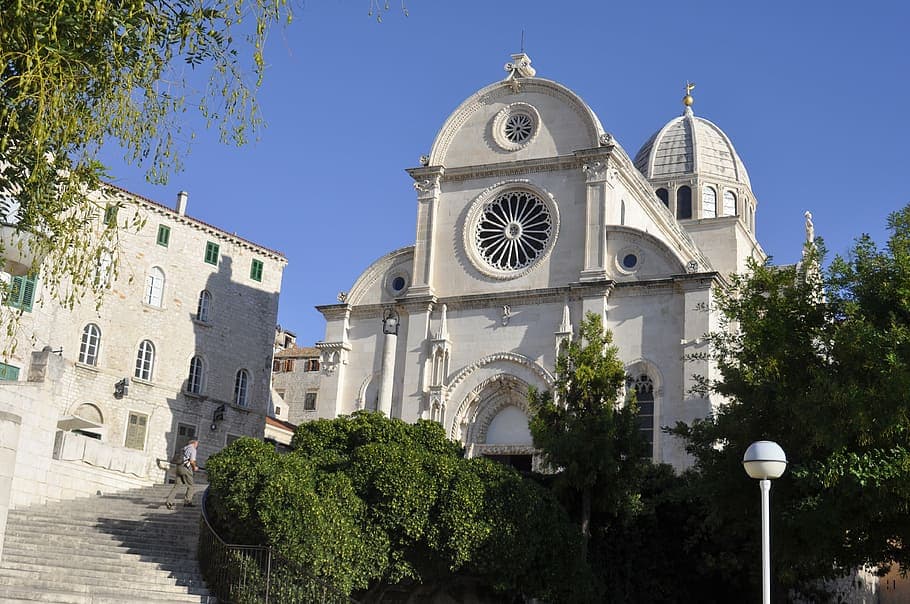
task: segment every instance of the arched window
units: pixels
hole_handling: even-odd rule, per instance
[[[197,305],[196,319],[202,322],[209,322],[210,314],[212,298],[211,293],[207,290],[202,290],[200,293]]]
[[[79,362],[84,364],[93,366],[97,365],[98,355],[100,344],[100,330],[97,325],[90,323],[85,326],[82,335],[79,356]]]
[[[732,216],[736,215],[736,197],[734,193],[729,190],[725,190],[723,196],[723,216]]]
[[[754,209],[750,204],[749,211],[749,225],[750,231],[754,233],[755,229],[754,218]]]
[[[186,389],[188,393],[195,394],[201,394],[203,389],[204,375],[205,372],[203,360],[200,356],[194,356],[190,362],[188,380]]]
[[[620,225],[624,225],[625,223],[625,219],[626,209],[624,200],[621,200]]]
[[[669,197],[668,190],[664,188],[657,188],[656,193],[657,197],[661,200],[666,207],[669,207]]]
[[[655,411],[654,396],[654,387],[653,382],[647,374],[642,373],[635,377],[629,377],[627,381],[627,391],[630,393],[634,391],[638,407],[638,423],[639,429],[648,445],[650,451],[653,451],[654,435],[654,415]]]
[[[677,189],[677,219],[692,219],[692,194],[690,186],[682,186]]]
[[[717,195],[714,188],[707,185],[703,187],[702,204],[702,218],[715,218],[717,214]]]
[[[139,345],[134,376],[139,379],[148,381],[151,380],[154,362],[155,351],[154,346],[150,340],[143,340]]]
[[[248,402],[248,395],[249,375],[248,371],[244,369],[240,369],[236,374],[234,388],[234,404],[241,406],[247,406]]]
[[[149,272],[147,277],[146,284],[144,302],[149,305],[159,307],[162,305],[163,293],[165,279],[163,271],[158,267],[153,267]]]

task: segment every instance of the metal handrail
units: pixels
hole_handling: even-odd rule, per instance
[[[267,604],[271,601],[286,604],[360,604],[349,596],[315,575],[308,569],[282,556],[269,545],[244,545],[227,543],[217,534],[208,517],[207,504],[209,488],[203,493],[198,556],[203,575],[209,588],[220,602],[231,604]]]

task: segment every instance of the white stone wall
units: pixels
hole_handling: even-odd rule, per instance
[[[143,451],[148,460],[148,474],[141,477],[96,467],[81,468],[86,493],[164,480],[155,460],[172,458],[179,424],[194,427],[200,442],[199,463],[224,446],[229,435],[262,436],[269,403],[269,389],[278,299],[285,257],[147,200],[119,193],[121,223],[135,212],[145,221],[138,233],[125,228],[120,232],[120,267],[97,310],[93,300],[85,299],[69,310],[50,300],[39,273],[37,298],[32,311],[23,314],[16,335],[15,353],[4,361],[20,368],[20,383],[0,385],[0,409],[20,415],[22,421],[12,500],[13,505],[71,496],[67,486],[76,483],[72,464],[51,460],[58,419],[75,414],[82,404],[92,405],[102,417],[101,440],[111,448],[123,450],[130,412],[147,415],[148,421]],[[41,383],[25,383],[30,370],[32,352],[48,347],[59,352],[58,372]],[[96,324],[102,333],[97,364],[92,366],[79,363],[81,334],[88,323]],[[159,267],[166,276],[160,308],[143,302],[147,276],[152,267]],[[154,367],[149,381],[134,377],[139,343],[147,338],[155,347]],[[204,359],[206,374],[201,395],[185,393],[190,360],[196,354]],[[249,371],[247,406],[233,405],[235,378],[240,368]],[[212,302],[207,322],[196,320],[197,304],[202,289],[210,291]],[[204,262],[207,242],[219,245],[218,266]],[[159,224],[171,228],[168,247],[156,244]],[[128,394],[120,398],[115,396],[115,382],[129,378]],[[255,259],[263,263],[261,282],[251,278],[251,263]],[[211,429],[215,409],[224,404],[224,418]]]

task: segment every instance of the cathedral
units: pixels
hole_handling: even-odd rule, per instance
[[[560,343],[575,336],[585,313],[597,313],[612,333],[628,375],[627,388],[638,395],[640,427],[651,446],[652,460],[684,468],[689,462],[680,442],[660,428],[708,416],[723,400],[693,392],[697,376],[715,378],[713,364],[698,353],[708,352],[704,335],[720,326],[712,295],[735,272],[743,272],[749,259],[764,260],[764,253],[755,237],[756,206],[747,171],[727,135],[711,122],[694,114],[688,85],[680,114],[658,129],[633,157],[618,143],[583,99],[560,83],[537,76],[529,57],[521,52],[505,65],[506,77],[474,93],[447,118],[419,167],[409,169],[416,193],[416,239],[412,246],[389,252],[370,265],[336,303],[317,307],[326,319],[325,339],[317,343],[321,358],[318,416],[331,417],[371,408],[405,421],[438,420],[450,437],[463,443],[469,456],[487,456],[528,470],[536,464],[528,423],[528,386],[550,389]]]

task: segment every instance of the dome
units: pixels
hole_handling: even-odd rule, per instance
[[[697,174],[703,177],[713,177],[726,181],[736,182],[751,188],[747,171],[729,139],[721,129],[708,120],[694,116],[690,106],[686,106],[684,114],[672,120],[657,132],[644,144],[635,157],[634,165],[649,180],[664,180],[687,175]]]

